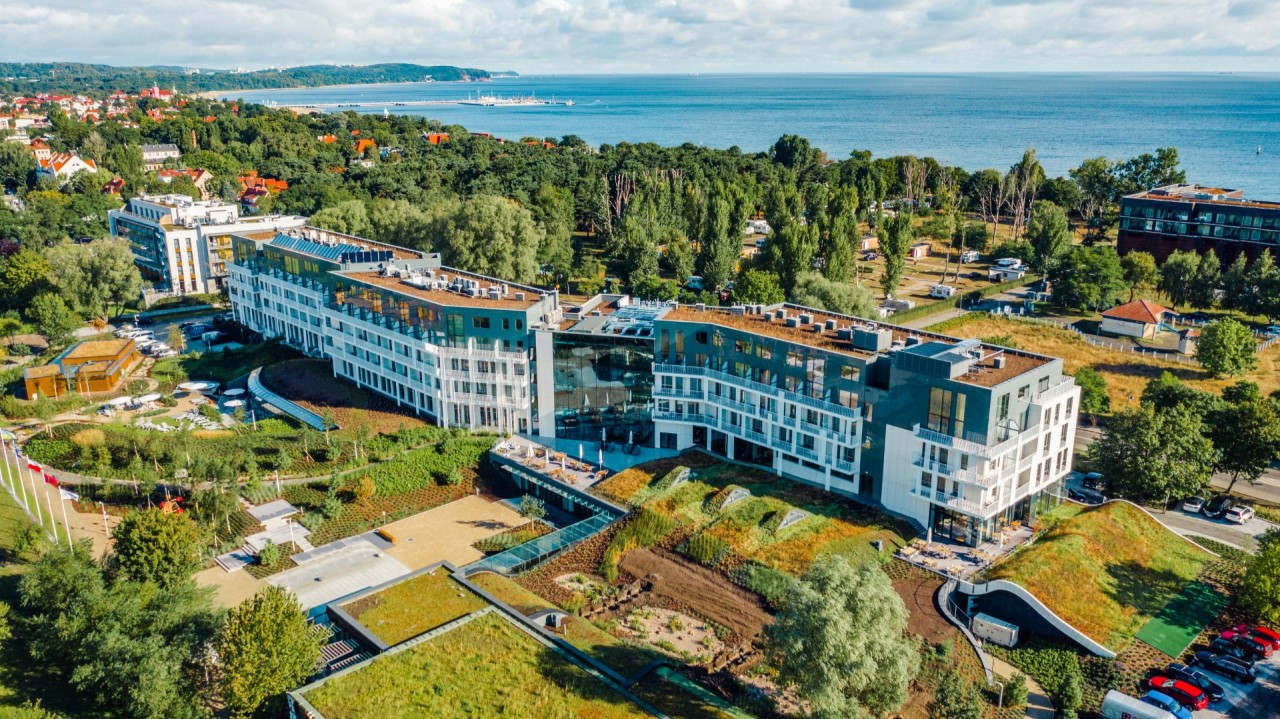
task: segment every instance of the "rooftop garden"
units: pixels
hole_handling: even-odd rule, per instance
[[[439,568],[358,599],[341,607],[382,640],[393,646],[471,613],[488,606],[484,600],[451,578],[447,569]]]
[[[1214,557],[1167,529],[1135,506],[1118,502],[1087,509],[1065,504],[1049,519],[1058,522],[1034,542],[987,570],[982,579],[1005,579],[1023,586],[1063,619],[1108,648],[1119,650],[1128,645],[1141,628],[1190,582],[1213,563]]]
[[[304,696],[328,719],[406,719],[428,716],[450,719],[505,716],[522,717],[624,719],[649,716],[640,707],[557,652],[540,643],[499,616],[488,614],[394,654],[386,655],[353,672],[330,679]]]

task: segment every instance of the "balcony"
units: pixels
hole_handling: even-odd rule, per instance
[[[666,421],[685,422],[705,424],[713,426],[717,425],[717,420],[715,416],[698,413],[690,413],[667,411],[654,411],[652,415],[653,419],[657,421]]]
[[[694,390],[679,388],[655,386],[653,389],[653,396],[661,398],[703,399],[703,390]]]
[[[999,482],[999,474],[998,470],[992,469],[983,474],[979,474],[969,469],[956,469],[951,473],[951,477],[957,480],[966,482],[987,488],[994,486]]]
[[[995,457],[1017,446],[1020,434],[1016,434],[1002,442],[992,446],[969,439],[964,439],[943,434],[915,424],[913,428],[913,433],[917,438],[943,446],[954,448],[966,453],[972,454],[989,459]]]
[[[689,365],[680,365],[661,363],[654,363],[653,368],[654,374],[669,374],[705,377],[762,394],[769,397],[780,398],[790,402],[859,421],[861,416],[857,409],[846,407],[824,400],[805,396],[792,391],[754,381],[748,378],[740,377],[708,368]]]
[[[1065,394],[1075,387],[1075,382],[1074,377],[1064,377],[1063,381],[1047,390],[1033,395],[1031,402],[1033,404],[1041,405]]]
[[[916,458],[913,462],[914,465],[932,473],[944,476],[951,476],[953,470],[950,465],[931,460],[924,458]]]
[[[804,458],[816,461],[820,458],[818,453],[814,449],[809,449],[799,445],[797,445],[794,450],[794,454]]]
[[[775,437],[771,437],[769,443],[770,446],[776,449],[790,453],[792,450],[792,443],[789,441],[785,441]]]
[[[723,407],[732,409],[755,417],[757,410],[754,405],[731,399],[724,395],[720,395],[708,394],[707,401]]]
[[[846,473],[851,473],[856,470],[853,462],[837,458],[834,461],[835,468]]]

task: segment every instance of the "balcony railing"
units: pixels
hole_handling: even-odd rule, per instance
[[[987,458],[995,457],[1016,446],[1021,434],[1017,434],[998,444],[991,446],[971,440],[954,437],[937,432],[915,424],[912,429],[916,437],[937,444],[954,448],[967,453]]]
[[[1031,402],[1033,404],[1042,404],[1058,397],[1068,392],[1075,387],[1075,381],[1073,377],[1067,376],[1058,384],[1042,392],[1033,395]]]
[[[941,475],[948,476],[952,475],[952,468],[949,464],[942,463],[924,458],[917,458],[912,461],[914,465],[930,472]]]
[[[668,387],[654,386],[653,393],[655,397],[698,399],[703,399],[704,394],[703,390],[696,390]]]
[[[984,474],[979,474],[969,469],[956,469],[951,474],[952,478],[957,480],[966,482],[989,488],[998,483],[999,479],[999,472],[995,470],[990,470]]]
[[[727,383],[776,398],[856,420],[860,420],[861,416],[857,409],[846,407],[821,399],[812,398],[795,392],[705,367],[659,363],[655,363],[652,370],[657,374],[674,374],[704,377]]]
[[[794,450],[794,454],[809,459],[817,461],[819,459],[819,455],[815,450],[809,449],[799,445],[797,445]]]

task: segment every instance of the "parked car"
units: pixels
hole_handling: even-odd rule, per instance
[[[1252,666],[1229,657],[1220,655],[1207,651],[1197,651],[1194,656],[1193,663],[1198,666],[1235,681],[1248,684],[1256,681],[1256,672]]]
[[[155,320],[151,317],[140,313],[134,316],[134,324],[141,326],[147,326],[153,324]]]
[[[1234,629],[1238,632],[1250,635],[1262,641],[1269,642],[1272,646],[1273,650],[1280,649],[1280,632],[1265,627],[1244,625],[1237,625]]]
[[[1159,708],[1170,713],[1178,719],[1192,719],[1192,715],[1191,711],[1184,707],[1175,699],[1159,691],[1148,691],[1141,699],[1143,702]]]
[[[872,261],[878,259],[878,253],[873,251],[868,251],[863,254],[861,258],[864,261]]]
[[[1280,336],[1280,325],[1270,325],[1265,328],[1264,333],[1269,336]]]
[[[1183,707],[1192,711],[1197,711],[1206,707],[1208,703],[1208,698],[1204,691],[1190,683],[1167,676],[1157,675],[1148,679],[1147,683],[1148,687],[1175,700]]]
[[[973,271],[966,275],[968,279],[975,281],[986,279],[988,278],[987,274],[981,272]]]
[[[1082,481],[1083,486],[1089,489],[1101,491],[1105,489],[1106,485],[1105,477],[1101,473],[1095,472],[1089,472],[1084,477]]]
[[[1224,518],[1228,521],[1239,524],[1244,524],[1254,518],[1255,514],[1255,510],[1251,507],[1247,505],[1238,504],[1226,511]]]
[[[1115,690],[1109,690],[1105,696],[1099,712],[1104,719],[1172,719],[1175,715],[1165,710],[1150,704],[1139,699]]]
[[[190,325],[183,330],[185,335],[190,339],[194,339],[199,337],[205,333],[212,330],[212,326],[204,323]]]
[[[1203,673],[1180,663],[1171,663],[1161,672],[1166,676],[1186,682],[1197,687],[1207,695],[1210,702],[1217,702],[1223,700],[1225,693],[1223,687],[1210,679]]]
[[[1091,489],[1068,487],[1067,494],[1069,499],[1086,504],[1093,505],[1101,504],[1105,501],[1105,497],[1101,493]]]
[[[1198,496],[1193,496],[1186,499],[1182,502],[1182,509],[1187,512],[1194,513],[1198,513],[1204,508],[1205,498]]]
[[[1270,642],[1261,640],[1250,635],[1232,630],[1220,632],[1219,638],[1231,642],[1245,651],[1251,661],[1265,660],[1270,657],[1273,650]]]
[[[685,286],[689,290],[695,292],[701,292],[704,288],[703,277],[694,275],[696,276],[690,276],[687,280]]]
[[[1220,637],[1216,637],[1209,641],[1208,650],[1215,654],[1229,657],[1238,661],[1252,665],[1254,661],[1244,648],[1237,645],[1235,643]]]
[[[1225,494],[1218,494],[1213,497],[1204,507],[1202,511],[1207,516],[1211,518],[1219,518],[1236,504],[1235,498]]]

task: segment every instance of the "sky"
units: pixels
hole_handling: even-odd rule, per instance
[[[1280,0],[735,0],[253,0],[0,0],[0,61],[75,61],[122,65],[172,65],[249,69],[319,63],[407,62],[456,65],[529,74],[747,72],[1280,71]]]

